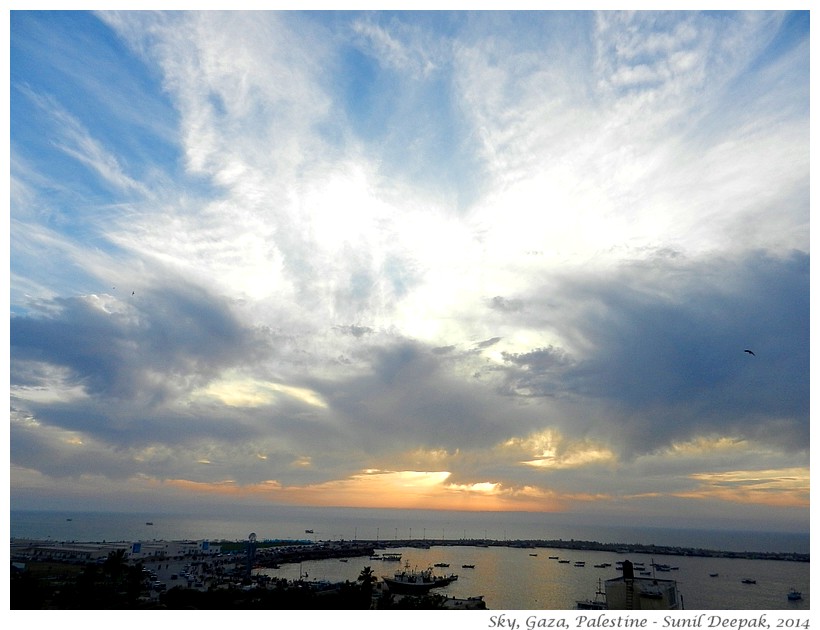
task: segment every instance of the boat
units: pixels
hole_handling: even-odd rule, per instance
[[[451,565],[448,563],[441,562],[433,564],[436,567],[443,568],[447,568]]]
[[[577,561],[579,562],[575,562],[574,565],[576,567],[585,567],[585,561]]]
[[[555,560],[559,559],[559,556],[549,556],[549,559]]]
[[[710,573],[709,576],[712,577],[718,577],[719,573]]]
[[[73,520],[72,518],[66,518],[66,521],[70,521],[69,522]]]
[[[368,557],[372,560],[381,560],[382,558],[380,555],[376,554],[375,554]]]
[[[538,554],[536,553],[530,553],[529,556],[533,557],[537,557]]]
[[[381,558],[384,561],[400,561],[402,556],[401,554],[390,553],[388,554],[383,554]]]
[[[346,558],[340,558],[339,560],[340,562],[347,563],[348,561],[348,559]]]
[[[598,586],[593,599],[579,600],[576,601],[576,608],[580,610],[607,610],[606,595],[602,583],[602,581],[599,577]]]
[[[559,560],[559,563],[565,564],[569,564],[571,562],[568,560]]]
[[[787,595],[787,599],[790,601],[797,601],[802,599],[802,593],[793,588],[792,587]]]
[[[417,570],[410,570],[407,563],[404,569],[395,573],[392,577],[382,576],[383,580],[391,592],[406,594],[421,593],[425,593],[432,589],[445,586],[456,580],[458,576],[454,574],[447,576],[438,576],[434,575],[431,568],[419,571]]]
[[[153,522],[149,522],[151,521],[144,523],[148,526],[153,526]]]
[[[747,584],[756,584],[756,580],[752,579],[744,579],[743,578],[742,583]]]
[[[305,529],[305,533],[309,534],[313,534],[314,532],[314,530],[312,529]]]
[[[475,568],[475,565],[473,564],[464,564],[463,563],[462,568],[471,568],[469,569]]]

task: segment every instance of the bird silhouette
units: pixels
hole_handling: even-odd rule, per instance
[[[744,352],[749,354],[753,356],[757,356],[755,354],[752,350],[746,349],[745,348]]]

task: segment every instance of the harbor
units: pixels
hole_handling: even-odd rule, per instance
[[[373,576],[373,589],[367,607],[398,605],[401,598],[414,595],[390,582],[399,574],[447,578],[438,583],[420,581],[430,607],[509,609],[575,610],[580,602],[595,601],[607,580],[619,579],[623,561],[632,561],[636,578],[674,581],[681,598],[680,606],[689,609],[808,609],[810,604],[808,554],[747,553],[618,545],[611,551],[592,541],[558,541],[559,547],[548,541],[391,541],[385,544],[374,541],[255,541],[249,558],[249,541],[233,541],[180,541],[171,546],[160,541],[142,541],[130,563],[140,563],[150,574],[151,590],[147,604],[163,602],[175,586],[205,593],[235,589],[280,589],[285,585],[322,592],[327,604],[352,584],[357,584],[364,571]],[[12,559],[23,567],[28,561],[64,560],[104,562],[107,553],[116,548],[134,551],[135,543],[65,543],[17,541],[12,546]],[[97,553],[96,558],[86,555],[82,560],[75,554]]]

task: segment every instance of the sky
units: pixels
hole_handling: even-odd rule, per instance
[[[539,512],[644,523],[809,531],[809,12],[378,11],[72,12],[22,10],[10,15],[10,501],[12,509],[167,509],[289,505]]]

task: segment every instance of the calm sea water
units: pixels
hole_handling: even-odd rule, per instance
[[[809,552],[809,535],[626,527],[597,527],[568,523],[545,515],[336,509],[285,508],[261,512],[239,512],[230,517],[186,514],[10,511],[10,537],[84,541],[178,540],[182,539],[243,540],[253,531],[259,539],[360,540],[428,539],[555,539],[681,546],[738,551]],[[489,608],[496,610],[565,610],[574,608],[576,600],[593,597],[598,580],[617,576],[613,569],[597,569],[592,565],[628,559],[649,564],[654,558],[633,554],[627,556],[606,552],[462,546],[434,546],[429,549],[407,548],[398,549],[411,567],[423,568],[439,562],[450,563],[448,571],[460,574],[458,580],[439,592],[459,597],[483,595]],[[680,568],[658,576],[677,580],[687,609],[721,610],[810,609],[809,563],[699,557],[663,556],[653,560]],[[302,570],[312,579],[355,580],[364,566],[371,566],[377,575],[389,575],[398,565],[361,557],[344,563],[337,560],[312,561],[268,571],[274,576],[295,579]],[[803,592],[803,601],[788,602],[785,594],[793,587]],[[552,554],[573,561],[564,565],[548,558]],[[744,578],[756,579],[754,586],[741,583]],[[586,561],[584,569],[573,566],[574,561]],[[463,564],[475,564],[475,569],[462,568]]]
[[[50,538],[54,540],[98,541],[156,539],[208,539],[245,540],[252,531],[260,539],[359,540],[412,540],[468,539],[519,540],[588,540],[608,543],[651,544],[735,551],[786,552],[810,553],[809,534],[716,530],[677,529],[634,526],[605,526],[574,522],[561,515],[522,513],[480,513],[472,512],[335,508],[298,508],[286,506],[266,509],[237,509],[229,514],[176,514],[156,512],[127,513],[34,511],[11,510],[10,515],[10,536],[15,537]]]
[[[574,610],[577,600],[593,598],[599,579],[605,580],[621,575],[612,568],[595,568],[594,564],[611,563],[626,559],[651,565],[652,557],[640,554],[621,555],[616,553],[543,548],[523,549],[501,547],[433,546],[429,549],[405,548],[390,549],[390,553],[402,553],[402,563],[356,558],[343,562],[334,559],[305,562],[261,571],[271,576],[298,580],[300,571],[308,574],[308,579],[339,581],[355,581],[364,566],[370,566],[378,576],[391,576],[406,561],[411,567],[424,568],[439,563],[451,564],[449,568],[434,569],[439,572],[458,574],[458,580],[435,592],[456,597],[483,595],[488,608],[495,610]],[[658,578],[675,580],[684,599],[685,609],[693,610],[810,610],[809,583],[809,564],[795,562],[674,556],[660,556],[653,561],[676,566],[678,570],[658,574]],[[786,596],[792,586],[803,593],[803,601],[789,602]],[[549,556],[572,560],[568,565],[560,563]],[[756,579],[755,585],[742,584],[745,578]],[[586,561],[586,567],[574,567],[575,561]],[[474,569],[462,568],[463,563],[475,565]],[[718,577],[710,577],[710,573],[719,573]]]

